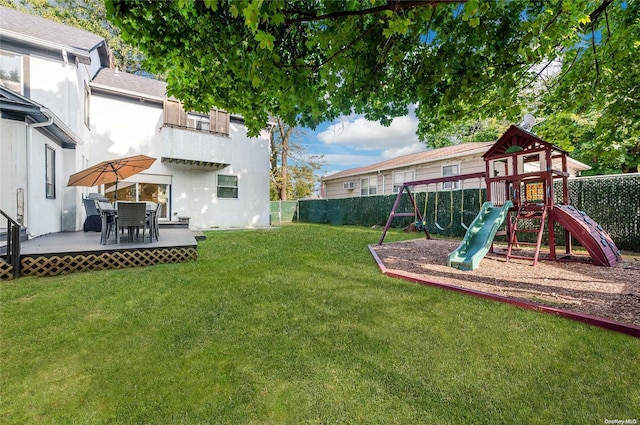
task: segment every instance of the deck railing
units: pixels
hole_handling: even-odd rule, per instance
[[[0,215],[6,219],[7,226],[6,227],[6,243],[5,245],[6,251],[0,258],[1,258],[12,267],[12,272],[14,279],[20,275],[20,226],[17,222],[7,215],[4,211],[0,210]]]

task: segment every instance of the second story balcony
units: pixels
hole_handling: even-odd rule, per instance
[[[202,164],[221,168],[232,163],[233,144],[229,135],[229,113],[218,110],[213,110],[208,114],[186,113],[177,102],[167,101],[165,104],[164,123],[160,133],[162,142],[162,155],[163,161],[179,163]]]

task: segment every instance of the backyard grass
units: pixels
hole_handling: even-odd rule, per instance
[[[380,229],[297,224],[275,230],[210,232],[198,248],[197,262],[132,269],[80,273],[50,278],[22,278],[0,285],[0,421],[4,424],[268,424],[346,423],[367,424],[602,424],[609,420],[640,419],[640,339],[533,311],[385,277],[379,271],[366,246],[378,242]],[[385,241],[417,236],[392,231]]]

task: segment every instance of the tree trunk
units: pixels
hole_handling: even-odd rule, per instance
[[[280,155],[281,155],[280,180],[281,185],[280,188],[280,199],[287,201],[287,193],[288,177],[287,168],[289,145],[289,138],[294,128],[290,126],[285,127],[284,123],[279,117],[277,121],[282,143]]]

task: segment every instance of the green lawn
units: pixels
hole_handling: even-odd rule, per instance
[[[210,232],[200,245],[198,262],[133,269],[81,273],[49,278],[23,278],[0,284],[0,421],[4,424],[134,424],[259,424],[346,423],[369,424],[603,424],[607,420],[640,419],[640,339],[533,311],[385,277],[379,271],[366,246],[377,242],[381,229],[297,224],[266,231]],[[417,236],[392,231],[385,241]]]

